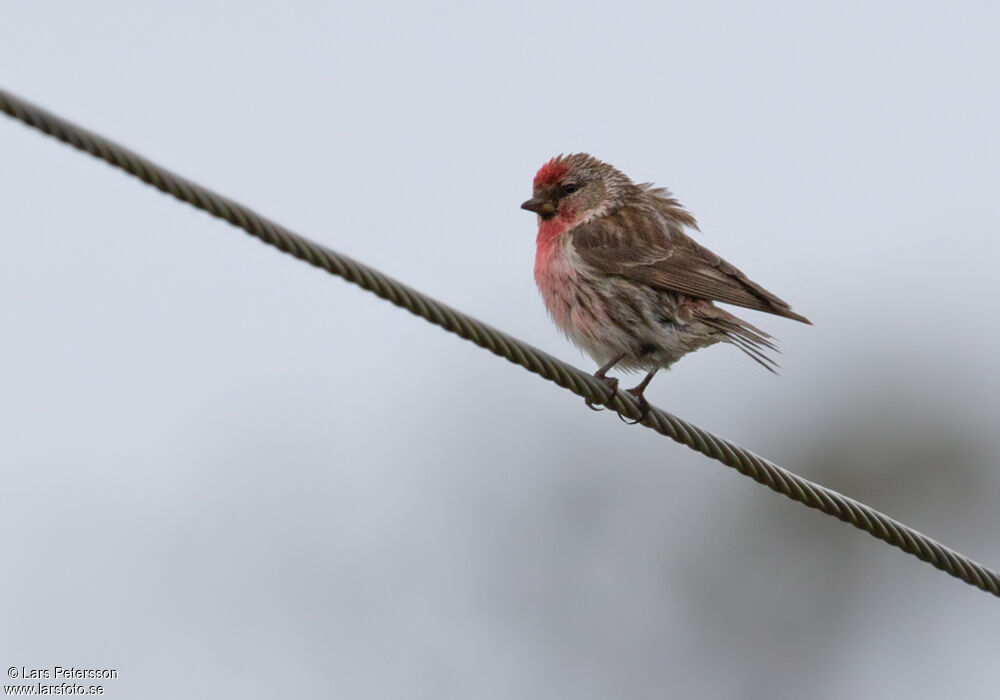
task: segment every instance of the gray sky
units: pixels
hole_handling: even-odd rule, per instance
[[[5,255],[0,256],[0,461],[0,531],[7,535],[0,589],[0,659],[10,666],[118,667],[108,697],[702,697],[987,696],[995,686],[1000,604],[847,526],[791,503],[668,440],[587,411],[575,397],[7,119],[0,120]],[[1000,566],[997,459],[997,289],[1000,90],[996,3],[844,2],[818,7],[800,3],[511,3],[477,6],[341,3],[2,3],[0,85],[579,366],[593,368],[549,323],[533,283],[534,219],[518,208],[540,163],[556,153],[586,150],[642,180],[669,186],[700,220],[702,241],[814,320],[814,328],[745,311],[745,317],[781,338],[783,374],[775,379],[732,348],[716,347],[686,358],[650,387],[650,400],[877,508],[994,567]]]

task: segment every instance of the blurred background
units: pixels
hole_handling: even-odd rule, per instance
[[[0,593],[0,660],[7,666],[117,667],[108,697],[582,698],[994,697],[1000,636],[1000,602],[854,529],[794,503],[658,435],[588,411],[576,397],[8,119],[0,119],[4,255],[0,256],[0,530],[5,538]],[[741,311],[782,341],[782,376],[771,376],[732,347],[714,347],[685,359],[651,385],[651,401],[884,512],[989,565],[1000,566],[997,289],[1000,90],[997,3],[847,2],[814,7],[795,2],[406,4],[165,2],[5,3],[0,31],[0,85],[585,369],[595,368],[550,325],[532,279],[535,219],[518,208],[540,163],[557,153],[587,150],[637,179],[667,185],[700,220],[703,242],[812,318],[813,328]]]

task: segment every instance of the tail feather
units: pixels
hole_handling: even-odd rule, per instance
[[[703,314],[699,314],[701,321],[723,335],[725,340],[739,349],[756,362],[769,371],[776,374],[780,366],[766,351],[781,353],[770,335],[747,322],[717,307],[708,307]]]

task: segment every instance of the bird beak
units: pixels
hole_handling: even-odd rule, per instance
[[[525,210],[535,212],[544,218],[549,217],[555,214],[557,209],[555,204],[550,200],[537,197],[534,197],[521,204],[521,208]]]

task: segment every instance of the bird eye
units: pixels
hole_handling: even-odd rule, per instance
[[[566,194],[571,194],[579,190],[580,186],[575,183],[568,183],[563,185],[561,189]]]

